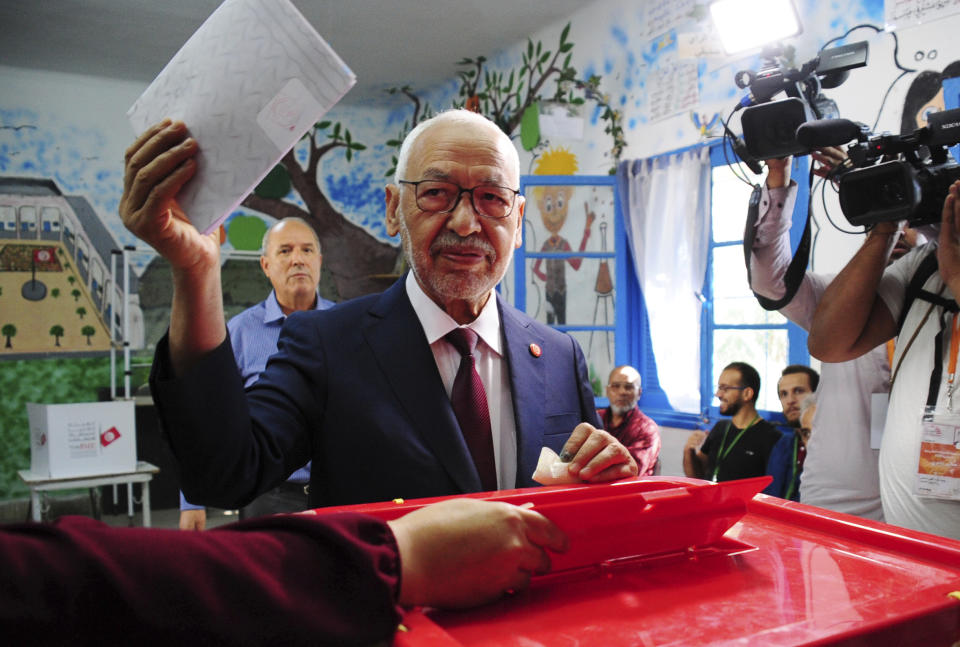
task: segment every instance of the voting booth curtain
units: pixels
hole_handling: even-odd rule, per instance
[[[637,277],[645,302],[659,382],[674,410],[698,414],[701,408],[700,375],[702,291],[707,267],[710,230],[710,156],[708,147],[703,146],[673,154],[647,159],[622,162],[617,171],[623,201],[625,227]]]

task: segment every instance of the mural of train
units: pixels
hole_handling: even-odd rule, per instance
[[[64,195],[52,179],[0,177],[0,336],[0,356],[60,353],[87,353],[109,350],[112,342],[115,348],[127,342],[130,349],[142,348],[144,343],[143,314],[139,305],[137,276],[127,263],[128,290],[124,290],[124,252],[85,197]],[[124,335],[124,308],[128,308],[127,329]]]

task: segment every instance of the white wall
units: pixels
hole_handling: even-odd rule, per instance
[[[715,113],[726,117],[744,93],[733,84],[735,71],[760,68],[758,57],[690,56],[682,44],[689,35],[708,33],[711,24],[705,4],[684,0],[597,0],[571,17],[570,40],[575,43],[573,64],[584,77],[594,72],[603,76],[601,88],[622,111],[627,145],[622,159],[642,158],[702,142],[720,133],[718,125],[706,134],[693,121],[708,122]],[[847,82],[824,93],[837,102],[841,116],[875,126],[875,131],[899,131],[904,98],[909,84],[919,70],[939,70],[960,57],[960,14],[943,16],[951,10],[933,10],[920,25],[903,20],[894,32],[899,40],[899,64],[914,71],[902,75],[894,60],[894,36],[891,32],[878,33],[868,28],[858,28],[843,43],[867,40],[870,48],[867,67],[851,71]],[[796,0],[804,32],[786,43],[795,47],[798,64],[814,57],[820,47],[861,22],[883,27],[886,18],[884,2],[877,0],[830,1]],[[588,126],[584,139],[556,139],[551,144],[570,148],[577,156],[582,174],[605,174],[611,166],[609,137],[603,133],[603,125],[588,108],[583,114]],[[814,210],[822,231],[816,242],[812,267],[820,273],[838,272],[862,242],[862,237],[842,233],[833,228],[824,216],[818,202]],[[658,98],[678,91],[691,92],[694,102],[666,118],[654,119],[651,114]],[[531,35],[533,41],[542,40],[545,47],[553,47],[566,21],[561,21]],[[680,73],[691,65],[696,69],[696,88],[673,84]],[[501,54],[497,60],[504,64],[515,64],[523,47]],[[850,228],[835,202],[830,214],[843,228]],[[738,114],[730,123],[735,132],[740,131]]]
[[[0,176],[43,177],[54,179],[65,194],[80,194],[87,198],[120,243],[134,245],[135,239],[122,227],[117,212],[122,186],[122,176],[125,150],[134,140],[134,133],[125,116],[126,110],[146,87],[140,84],[101,78],[29,70],[0,66]]]
[[[662,476],[684,476],[682,459],[684,447],[688,438],[693,430],[660,426],[661,440],[661,450],[660,455]]]

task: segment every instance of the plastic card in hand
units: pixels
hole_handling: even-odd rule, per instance
[[[197,229],[207,234],[220,224],[298,141],[357,82],[354,74],[288,0],[226,0],[194,33],[129,110],[128,116],[137,134],[166,117],[183,121],[199,146],[197,174],[177,195],[178,202]]]

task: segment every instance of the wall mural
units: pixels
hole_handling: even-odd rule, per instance
[[[0,356],[18,356],[35,354],[104,352],[110,349],[111,334],[119,342],[124,304],[128,304],[130,329],[127,338],[135,349],[143,346],[143,318],[135,292],[126,300],[122,288],[122,267],[114,259],[112,240],[84,197],[63,196],[54,180],[0,177],[0,329],[3,339]],[[128,273],[136,286],[136,274]]]
[[[703,0],[610,0],[585,6],[567,26],[553,25],[512,48],[461,61],[459,77],[435,88],[394,88],[411,104],[385,103],[382,107],[339,105],[309,133],[227,223],[228,249],[253,250],[271,219],[296,214],[313,222],[324,245],[323,295],[341,299],[381,288],[401,271],[397,241],[386,236],[382,224],[383,185],[402,135],[435,106],[467,105],[492,115],[499,111],[517,145],[525,173],[606,174],[620,157],[644,157],[696,143],[720,134],[719,120],[743,94],[732,82],[735,70],[758,68],[756,57],[733,60],[718,50]],[[0,193],[0,361],[0,416],[5,431],[25,428],[23,401],[69,402],[94,399],[92,381],[103,383],[104,365],[97,360],[19,361],[12,357],[105,351],[110,318],[109,249],[136,243],[119,222],[117,207],[122,188],[122,151],[133,139],[122,112],[143,88],[113,93],[109,80],[24,74],[0,67],[5,89],[0,99],[0,179],[46,183],[42,194]],[[892,16],[883,0],[796,0],[804,27],[796,47],[811,56],[822,43],[863,22],[880,28],[894,18],[897,32],[856,31],[848,40],[871,39],[870,66],[830,93],[846,116],[892,132],[908,128],[944,101],[936,83],[960,58],[960,46],[951,35],[960,21],[953,10]],[[602,258],[575,254],[589,231],[584,253],[614,252],[612,196],[602,187],[570,186],[550,200],[564,203],[566,217],[547,225],[545,208],[529,195],[525,234],[526,307],[540,320],[564,318],[568,325],[601,326],[611,318],[617,290]],[[146,249],[129,259],[148,350],[165,327],[170,296],[169,271]],[[268,288],[256,263],[232,259],[224,264],[224,292],[228,315],[262,299]],[[613,354],[612,338],[595,331],[573,331],[590,358],[591,374],[606,376],[606,357]],[[26,449],[17,439],[0,438],[11,451],[0,467],[0,498],[7,490],[4,480]],[[570,245],[569,258],[535,258],[545,248],[554,236]],[[563,305],[559,298],[546,260],[559,260],[567,290]],[[894,52],[893,34],[901,35],[899,55]],[[100,221],[99,235],[84,218]],[[60,373],[76,365],[76,376]]]

